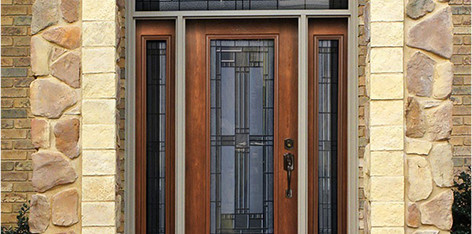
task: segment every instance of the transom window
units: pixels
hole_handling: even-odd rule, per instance
[[[136,11],[179,11],[202,10],[277,10],[300,9],[348,9],[348,0],[136,0]]]

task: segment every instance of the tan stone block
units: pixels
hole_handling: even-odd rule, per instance
[[[96,125],[84,124],[82,131],[82,145],[83,149],[115,149],[116,145],[116,125]]]
[[[71,226],[79,221],[78,213],[79,195],[77,189],[73,188],[73,189],[64,190],[54,195],[52,199],[52,223],[57,226]]]
[[[403,48],[371,48],[371,73],[388,73],[403,72]]]
[[[92,151],[86,150],[82,152],[82,175],[114,175],[116,172],[116,151],[112,150],[106,150]]]
[[[403,74],[399,73],[397,74],[371,74],[370,79],[370,93],[371,99],[403,99],[404,95],[404,91]]]
[[[404,135],[403,130],[403,126],[373,126],[370,133],[371,139],[371,150],[403,150],[403,139]]]
[[[82,201],[115,201],[115,176],[106,176],[92,177],[84,176],[82,179]]]
[[[428,155],[432,147],[432,143],[428,141],[421,140],[412,138],[406,138],[405,146],[407,155],[408,154],[413,154],[424,155]]]
[[[383,0],[379,1],[374,1],[370,2],[371,8],[370,10],[371,14],[371,22],[382,21],[403,21],[404,17],[404,1],[402,0]],[[376,32],[372,32],[371,35],[375,33]]]
[[[116,26],[114,21],[101,21],[97,22],[83,22],[83,46],[114,46],[116,42],[115,30]]]
[[[32,72],[34,75],[39,76],[48,75],[49,73],[49,59],[51,52],[52,45],[40,36],[33,36],[31,39],[31,60],[30,60]]]
[[[41,233],[45,232],[49,225],[50,220],[51,216],[50,211],[50,205],[46,196],[42,194],[34,194],[36,195],[32,195],[31,207],[28,224],[29,224],[31,232],[36,233]],[[2,201],[3,203],[3,198]]]
[[[371,225],[374,227],[403,227],[404,223],[404,202],[371,202]]]
[[[115,225],[115,202],[82,202],[82,226],[86,227],[89,226],[111,226]]]
[[[426,199],[429,197],[433,189],[433,184],[432,177],[431,168],[429,164],[424,157],[418,156],[413,157],[409,157],[408,160],[408,196],[411,201],[418,201]]]
[[[83,86],[82,90],[83,98],[112,98],[116,97],[117,81],[114,73],[107,73],[103,74],[87,74],[83,76]]]
[[[99,99],[97,100],[83,100],[82,105],[82,115],[84,124],[114,124],[116,121],[116,101],[112,99]]]
[[[371,25],[371,46],[374,47],[397,46],[403,46],[404,31],[403,30],[403,22],[372,22]]]
[[[435,98],[440,99],[444,99],[450,95],[452,90],[453,78],[454,73],[453,72],[453,65],[451,62],[447,61],[448,62],[441,63],[436,65],[434,75],[433,96]]]
[[[372,151],[371,154],[371,163],[370,167],[371,167],[370,171],[372,176],[403,176],[404,166],[404,153],[401,151]]]
[[[454,174],[453,176],[454,165],[452,159],[453,156],[452,147],[449,143],[435,143],[428,158],[429,162],[430,162],[433,176],[433,178],[437,186],[442,187],[448,187],[453,186],[454,182]]]
[[[114,227],[83,227],[82,230],[82,234],[98,234],[96,233],[105,234],[115,234],[116,232],[116,228]]]
[[[399,227],[397,228],[372,228],[370,233],[373,234],[403,234],[405,233],[404,228]]]
[[[404,178],[399,176],[397,177],[371,177],[371,201],[404,201]]]
[[[96,48],[83,48],[82,52],[83,56],[82,65],[83,73],[90,73],[111,72],[115,72],[115,61],[116,53],[114,47],[100,47]]]
[[[443,192],[442,192],[434,197],[430,200],[420,205],[421,220],[421,224],[434,225],[440,229],[447,230],[451,229],[453,223],[452,210],[452,206],[454,199],[453,191],[449,189]]]
[[[49,137],[50,135],[50,130],[48,121],[44,119],[32,119],[31,122],[31,134],[32,144],[37,148],[48,148],[50,145]]]
[[[403,125],[403,101],[399,100],[397,101],[371,101],[370,106],[370,120],[371,126],[382,125]]]
[[[74,49],[79,47],[81,43],[81,28],[76,26],[72,26],[68,25],[69,26],[60,26],[48,28],[42,35],[45,39],[51,42],[55,43],[68,49]]]
[[[113,21],[115,20],[116,8],[116,1],[114,0],[99,0],[101,1],[93,0],[83,0],[82,5],[82,20],[86,21],[93,20],[104,20]]]

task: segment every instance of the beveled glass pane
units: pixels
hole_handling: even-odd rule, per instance
[[[348,0],[223,0],[225,1],[217,0],[135,0],[136,11],[180,11],[203,10],[276,10],[299,9],[348,9]]]
[[[146,154],[146,232],[154,234],[157,233],[165,233],[165,162],[166,112],[166,94],[165,90],[166,86],[166,42],[160,41],[148,41],[146,45],[146,132],[147,138],[146,145],[147,145]]]
[[[211,117],[210,121],[211,127],[211,181],[210,196],[211,202],[210,233],[273,233],[273,134],[274,50],[274,40],[211,40],[210,53]]]
[[[318,233],[337,233],[337,135],[338,114],[337,116],[338,103],[338,40],[320,40],[318,46],[318,66],[319,70],[318,83],[318,164],[318,213]]]

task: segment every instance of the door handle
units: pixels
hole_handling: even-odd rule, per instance
[[[285,153],[284,156],[284,170],[287,171],[287,178],[288,186],[286,192],[286,197],[288,198],[292,198],[292,194],[291,183],[292,172],[294,169],[294,155],[291,153]]]

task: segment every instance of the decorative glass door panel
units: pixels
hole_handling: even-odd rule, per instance
[[[273,179],[274,105],[274,40],[210,40],[211,116],[210,122],[211,130],[211,188],[210,192],[211,212],[211,233],[273,233],[274,206],[273,201]]]
[[[272,20],[187,20],[186,25],[186,146],[186,233],[297,233],[297,169],[296,160],[297,122],[298,52],[297,21],[292,19]],[[284,139],[291,139],[294,143],[288,148],[284,147]],[[285,155],[291,154],[292,158],[286,163]]]

